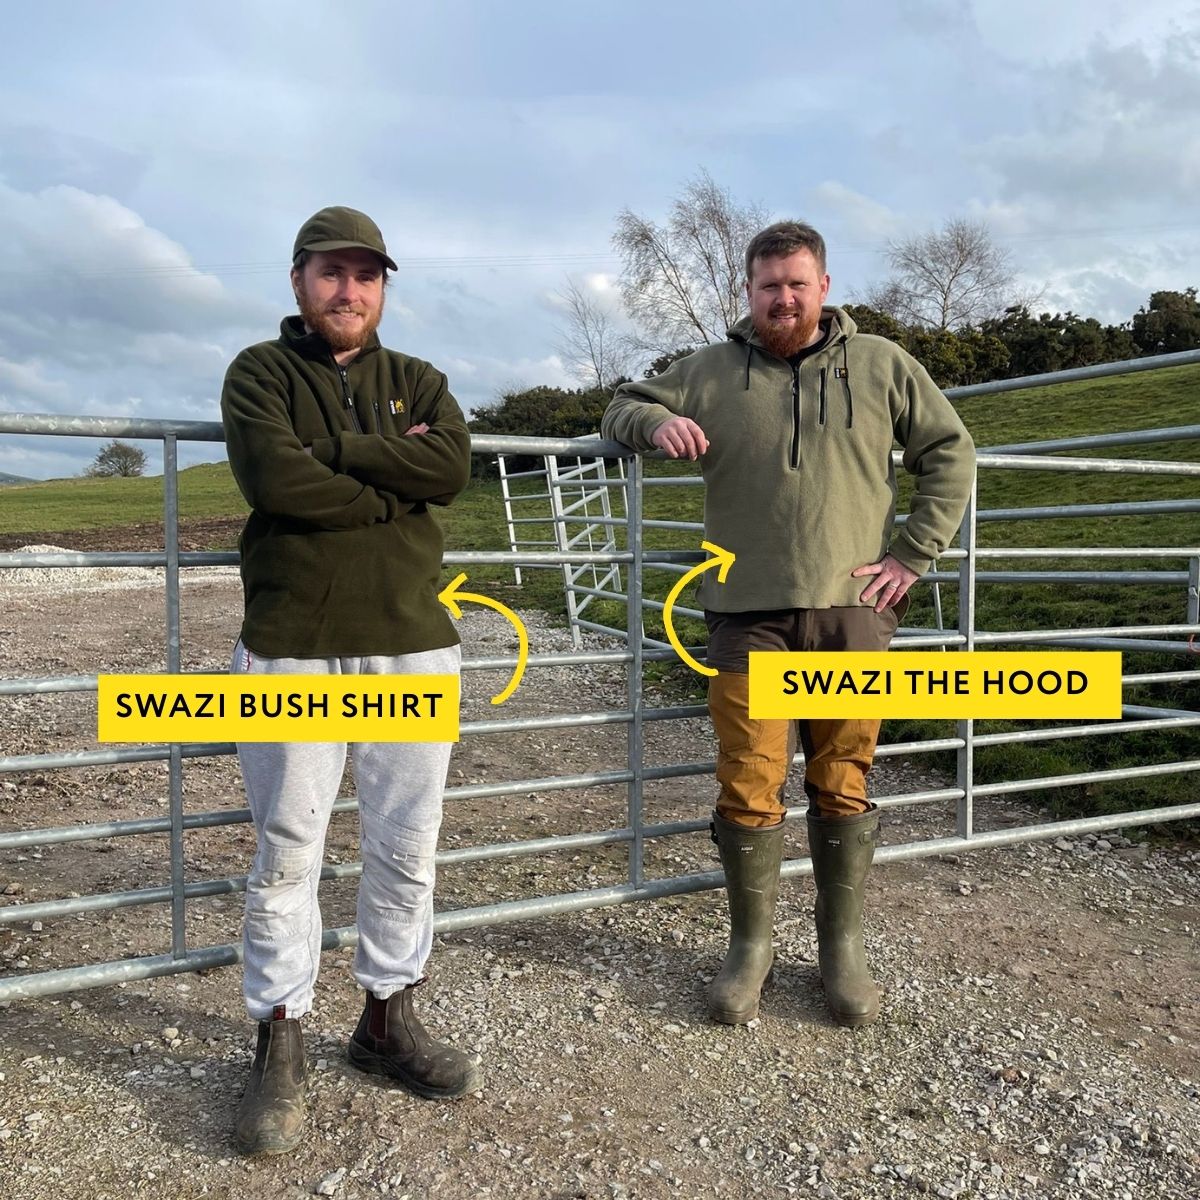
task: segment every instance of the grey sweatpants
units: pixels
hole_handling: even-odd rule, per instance
[[[345,766],[348,745],[341,743],[242,743],[237,746],[246,792],[257,835],[257,851],[247,884],[244,932],[244,998],[251,1019],[266,1020],[281,1005],[289,1018],[310,1012],[318,973],[322,928],[317,890],[326,832]],[[353,743],[350,748],[357,787],[363,868],[357,903],[358,944],[352,973],[361,985],[382,999],[420,979],[432,945],[434,864],[451,743]],[[237,643],[231,668],[234,674],[459,674],[460,646],[407,655],[321,659],[263,658]]]

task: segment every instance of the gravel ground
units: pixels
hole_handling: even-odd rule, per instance
[[[419,1007],[436,1033],[484,1057],[484,1089],[452,1105],[420,1100],[350,1069],[343,1048],[361,1003],[344,950],[326,953],[315,1012],[308,1020],[311,1137],[290,1157],[249,1161],[234,1156],[229,1132],[252,1054],[252,1028],[242,1014],[236,968],[7,1004],[0,1012],[0,1161],[4,1195],[34,1200],[129,1197],[540,1197],[588,1200],[670,1196],[959,1197],[1190,1197],[1200,1195],[1200,961],[1197,954],[1200,854],[1193,845],[1151,846],[1114,834],[880,866],[869,881],[868,940],[873,966],[886,991],[881,1021],[866,1030],[839,1029],[825,1017],[815,961],[810,880],[785,883],[777,921],[777,969],[759,1020],[744,1028],[714,1027],[704,1017],[704,984],[719,966],[725,928],[723,894],[711,892],[438,936]],[[0,652],[7,676],[162,669],[162,608],[155,575],[55,572],[1,580]],[[165,772],[157,763],[0,777],[0,829],[27,828],[165,813]],[[8,904],[165,882],[166,839],[149,836],[0,852],[0,900]],[[161,907],[0,925],[0,962],[9,974],[164,951],[168,928]],[[596,789],[448,801],[444,848],[623,824],[623,791]],[[610,727],[473,738],[457,747],[450,784],[574,774],[624,764],[624,731]],[[623,882],[626,852],[611,848],[444,867],[439,877],[439,910]],[[4,754],[93,746],[94,698],[70,694],[4,699]],[[185,668],[222,670],[237,627],[237,580],[218,571],[191,574],[183,595]],[[620,707],[624,678],[608,668],[558,668],[530,673],[502,716]],[[188,878],[244,873],[253,841],[246,825],[187,834]],[[189,762],[184,792],[188,812],[242,807],[235,762]],[[712,804],[711,779],[654,783],[646,795],[649,820],[701,818]],[[648,877],[715,869],[715,848],[699,833],[647,844]],[[683,762],[713,755],[706,721],[650,725],[650,761]],[[189,944],[217,944],[237,937],[239,899],[227,895],[189,904]],[[895,809],[886,814],[885,841],[895,843],[951,833],[949,809]],[[499,618],[469,609],[461,625],[467,656],[503,653],[513,642]],[[877,795],[920,790],[942,783],[925,763],[882,763],[872,775]],[[497,718],[488,700],[504,680],[468,673],[463,719]],[[353,880],[322,887],[328,927],[352,921]],[[330,825],[329,861],[356,858],[355,825],[350,813]],[[981,829],[1029,821],[1034,814],[1019,802],[979,806]],[[566,647],[565,633],[526,613],[534,654]],[[790,832],[789,857],[806,854],[801,821]]]

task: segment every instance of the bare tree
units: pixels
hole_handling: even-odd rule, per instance
[[[643,348],[665,351],[682,346],[723,341],[729,328],[745,313],[743,257],[747,243],[767,222],[767,214],[759,204],[739,205],[728,190],[721,188],[706,171],[701,171],[673,202],[664,226],[625,209],[618,215],[613,244],[622,261],[621,292],[626,311],[643,333]]]
[[[568,277],[564,286],[557,294],[563,304],[564,322],[556,349],[575,376],[588,386],[605,389],[627,374],[631,356],[627,338],[618,327],[613,312],[594,295]]]
[[[894,275],[887,281],[864,294],[865,302],[905,323],[939,330],[956,329],[1000,314],[1014,302],[1014,273],[1008,252],[995,244],[985,223],[960,218],[950,220],[939,230],[888,243],[887,258]]]
[[[148,457],[141,449],[119,440],[113,440],[103,446],[92,463],[85,469],[84,474],[90,477],[127,477],[142,476]]]

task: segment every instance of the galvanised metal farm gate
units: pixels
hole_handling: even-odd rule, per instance
[[[902,631],[902,648],[971,649],[1019,644],[1164,651],[1179,656],[1181,669],[1124,675],[1125,686],[1200,681],[1200,661],[1189,656],[1200,627],[1200,547],[986,548],[977,544],[978,525],[993,520],[1075,519],[1126,514],[1176,514],[1192,542],[1200,509],[1200,463],[1060,456],[1058,452],[1200,438],[1200,424],[1128,434],[993,447],[979,455],[979,469],[1185,476],[1197,480],[1197,494],[1187,499],[978,512],[973,497],[961,527],[960,543],[929,578],[957,589],[957,627]],[[646,572],[682,570],[704,558],[697,551],[645,549],[642,511],[645,486],[686,486],[691,480],[646,480],[641,462],[614,442],[484,436],[473,441],[475,453],[598,458],[624,462],[624,477],[604,481],[623,495],[625,516],[585,517],[625,526],[626,548],[447,552],[447,567],[493,564],[624,569],[626,587],[593,589],[626,605],[626,632],[580,620],[579,625],[620,635],[624,648],[530,656],[528,670],[603,662],[627,665],[627,694],[623,709],[463,723],[463,738],[519,731],[623,725],[628,729],[625,763],[590,774],[447,787],[446,801],[624,784],[628,815],[623,827],[444,850],[437,857],[442,865],[620,844],[628,846],[628,883],[441,912],[434,921],[440,932],[719,888],[724,882],[719,870],[647,880],[644,870],[644,842],[703,830],[706,820],[645,823],[642,785],[653,780],[713,774],[712,761],[653,766],[643,760],[645,725],[703,716],[703,706],[648,707],[643,698],[643,668],[648,661],[670,659],[674,652],[640,636],[644,606],[659,604],[644,594]],[[881,847],[876,861],[896,861],[1200,816],[1200,802],[977,832],[973,809],[976,799],[1050,788],[1200,770],[1195,728],[1200,725],[1200,704],[1183,710],[1127,705],[1121,721],[976,734],[971,721],[959,721],[953,737],[881,746],[878,758],[955,751],[958,765],[953,786],[874,798],[882,808],[923,803],[955,806],[956,835]],[[235,753],[230,744],[171,745],[0,756],[0,772],[19,781],[23,773],[152,761],[168,763],[168,815],[53,828],[0,830],[0,851],[87,840],[167,833],[170,846],[170,885],[0,906],[0,923],[22,923],[144,904],[170,905],[171,945],[160,954],[0,978],[0,1002],[233,964],[242,956],[239,945],[188,946],[184,914],[189,900],[244,890],[245,878],[188,879],[184,867],[184,840],[189,830],[249,821],[248,811],[194,812],[186,805],[185,760]],[[48,569],[83,566],[163,566],[167,671],[180,672],[180,572],[192,567],[236,564],[237,554],[179,551],[177,446],[180,441],[219,442],[223,433],[215,423],[0,414],[0,434],[155,439],[164,446],[164,553],[0,553],[0,568]],[[976,586],[1002,579],[1008,582],[1123,585],[1151,583],[1179,586],[1180,608],[1158,625],[996,631],[975,628]],[[1182,730],[1180,757],[1128,768],[980,784],[974,779],[975,748],[1069,738],[1108,737],[1147,730]],[[1200,362],[1198,351],[957,389],[947,394],[960,397]],[[95,676],[0,679],[0,697],[97,689]],[[1085,570],[1007,572],[980,568],[1014,559],[1083,560]],[[465,660],[463,670],[514,669],[516,659],[505,656]],[[325,931],[325,948],[353,944],[356,930],[347,927]],[[355,876],[359,864],[329,864],[321,878]],[[1182,563],[1169,570],[1128,570],[1125,561]],[[786,862],[784,875],[808,873],[808,858]],[[1092,569],[1097,559],[1123,563],[1119,570]],[[563,531],[574,515],[560,511],[555,518]],[[354,809],[356,801],[341,798],[334,811]],[[564,533],[555,547],[574,544]]]

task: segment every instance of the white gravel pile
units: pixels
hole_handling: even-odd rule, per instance
[[[165,586],[165,568],[100,566],[85,567],[70,566],[66,567],[40,567],[0,568],[0,590],[11,589],[19,593],[33,591],[57,595],[82,591],[86,592],[157,588],[160,592]],[[190,567],[180,571],[181,584],[239,577],[237,567]],[[62,547],[50,545],[25,545],[11,552],[25,554],[52,554],[75,553]]]

